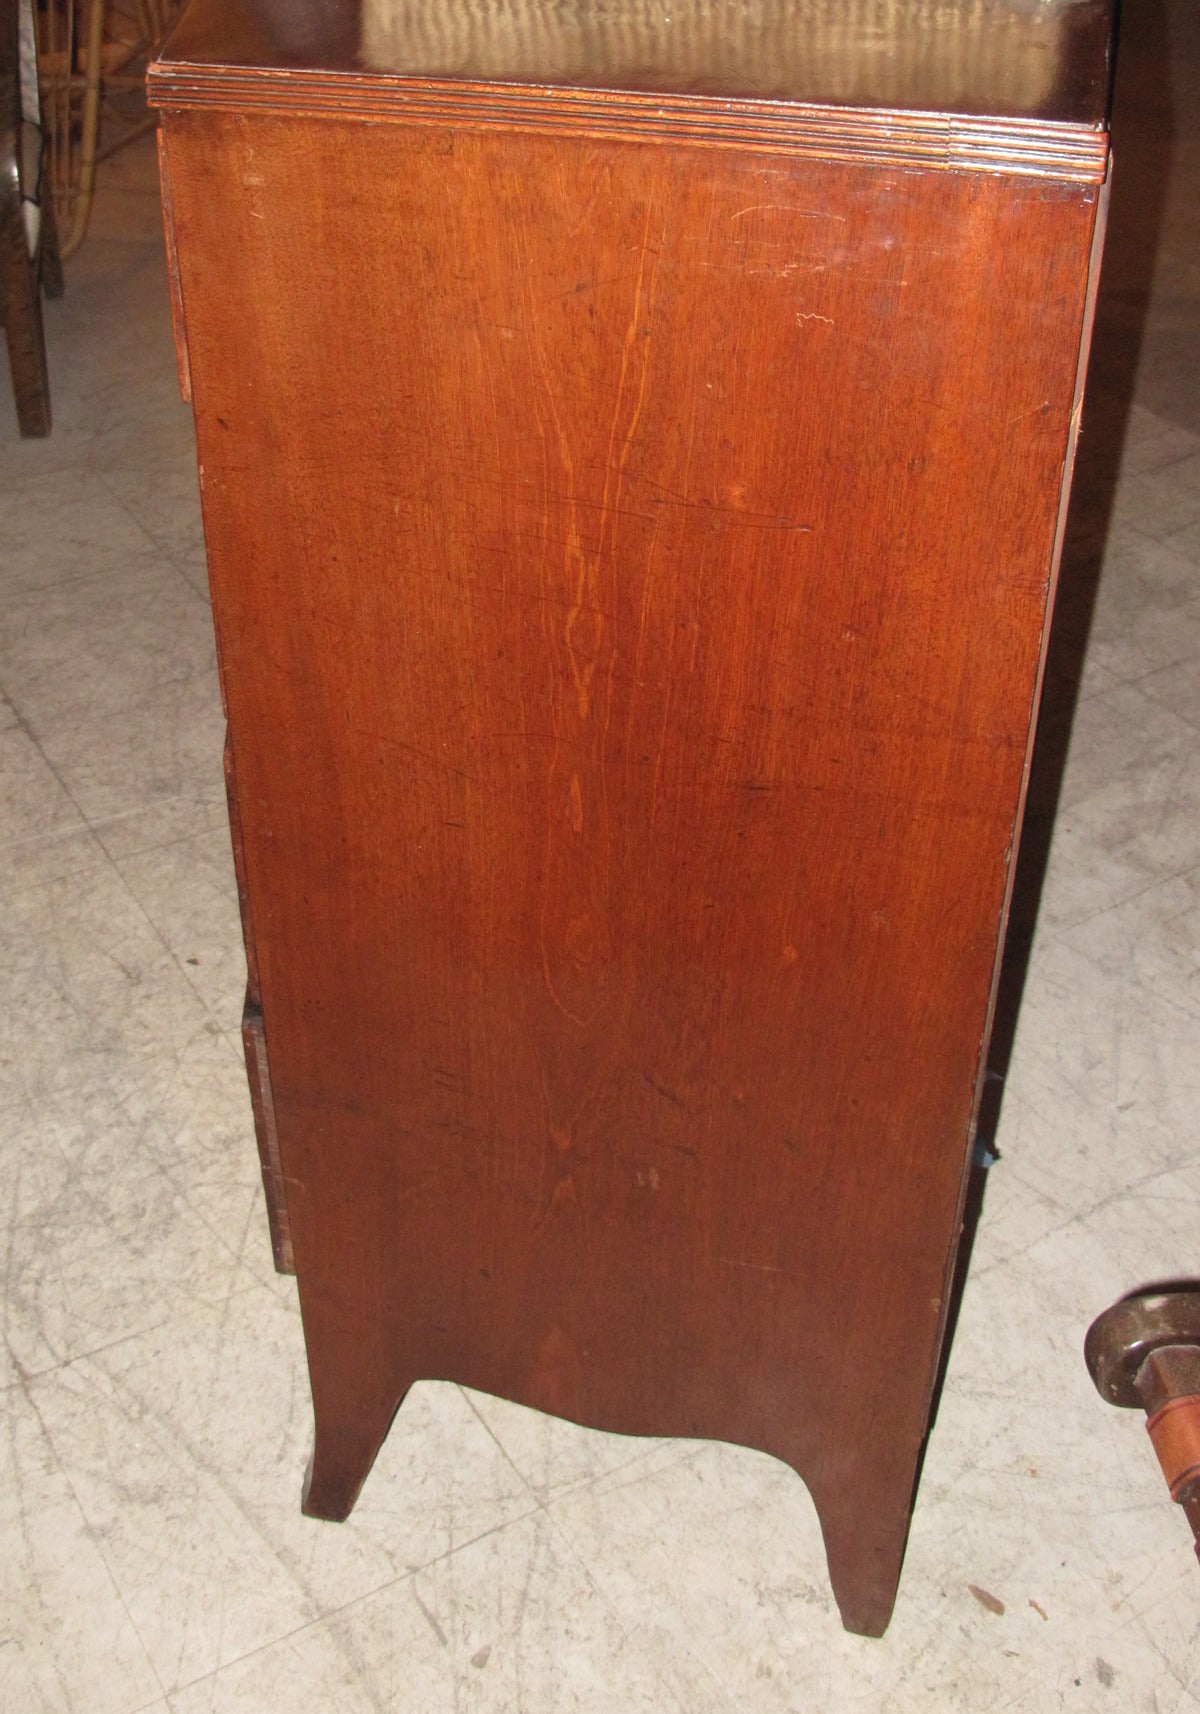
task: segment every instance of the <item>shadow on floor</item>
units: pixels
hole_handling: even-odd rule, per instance
[[[1141,0],[1123,11],[1113,103],[1112,130],[1114,164],[1106,240],[1083,416],[1041,707],[978,1128],[979,1142],[968,1185],[962,1236],[950,1298],[946,1336],[934,1392],[931,1426],[935,1419],[983,1202],[1012,1051],[1109,529],[1120,462],[1132,406],[1176,145],[1176,130],[1171,91],[1169,0]]]

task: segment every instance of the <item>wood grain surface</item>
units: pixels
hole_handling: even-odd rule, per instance
[[[1072,416],[1098,189],[993,175],[894,171],[739,151],[172,110],[166,144],[216,617],[279,1152],[318,1423],[306,1509],[344,1516],[411,1381],[445,1377],[608,1430],[729,1438],[787,1459],[812,1490],[845,1623],[878,1634],[891,1612],[938,1353],[1032,716]]]
[[[737,0],[474,0],[192,0],[151,77],[162,88],[190,68],[252,69],[279,80],[315,70],[359,78],[377,71],[415,80],[691,95],[711,101],[748,100],[977,115],[995,119],[1038,119],[1102,129],[1107,116],[1114,0]]]
[[[732,10],[720,0],[678,0],[670,7],[638,0],[567,0],[549,7],[532,0],[315,0],[306,5],[270,0],[193,0],[148,79],[153,99],[168,107],[332,117],[617,140],[679,142],[895,166],[944,167],[1100,183],[1107,167],[1107,138],[1102,124],[1110,76],[1111,0],[857,0],[796,0],[790,7],[750,3]]]

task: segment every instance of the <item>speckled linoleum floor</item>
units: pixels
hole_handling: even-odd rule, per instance
[[[273,1275],[237,1029],[244,973],[220,771],[221,732],[189,416],[176,391],[151,147],[141,144],[104,168],[96,220],[48,317],[56,424],[49,442],[19,443],[7,389],[0,398],[0,1236],[3,1246],[0,1436],[0,1710],[94,1714],[397,1710],[681,1710],[749,1714],[818,1710],[1188,1710],[1200,1708],[1200,1573],[1137,1420],[1100,1405],[1080,1360],[1084,1327],[1112,1298],[1141,1283],[1200,1271],[1200,224],[1200,10],[1191,0],[1130,0],[1118,96],[1116,189],[1089,404],[995,1059],[1006,1075],[980,1217],[893,1625],[879,1643],[843,1635],[827,1586],[815,1514],[798,1479],[765,1457],[730,1447],[603,1437],[444,1385],[419,1385],[403,1408],[350,1523],[317,1525],[298,1513],[311,1422],[294,1282]]]

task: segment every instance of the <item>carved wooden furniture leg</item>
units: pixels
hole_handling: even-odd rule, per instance
[[[1200,1290],[1130,1297],[1109,1308],[1090,1326],[1085,1343],[1085,1359],[1100,1396],[1118,1406],[1143,1409],[1147,1415],[1147,1428],[1173,1500],[1183,1507],[1196,1541],[1196,1554],[1200,1560]]]

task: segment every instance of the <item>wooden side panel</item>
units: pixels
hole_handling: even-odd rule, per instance
[[[344,1514],[410,1381],[445,1376],[610,1430],[727,1437],[787,1458],[814,1493],[846,1623],[877,1633],[891,1609],[934,1366],[1035,690],[1074,389],[1097,188],[671,147],[191,113],[170,115],[169,154],[218,623],[275,1103],[318,1425],[308,1509]]]

